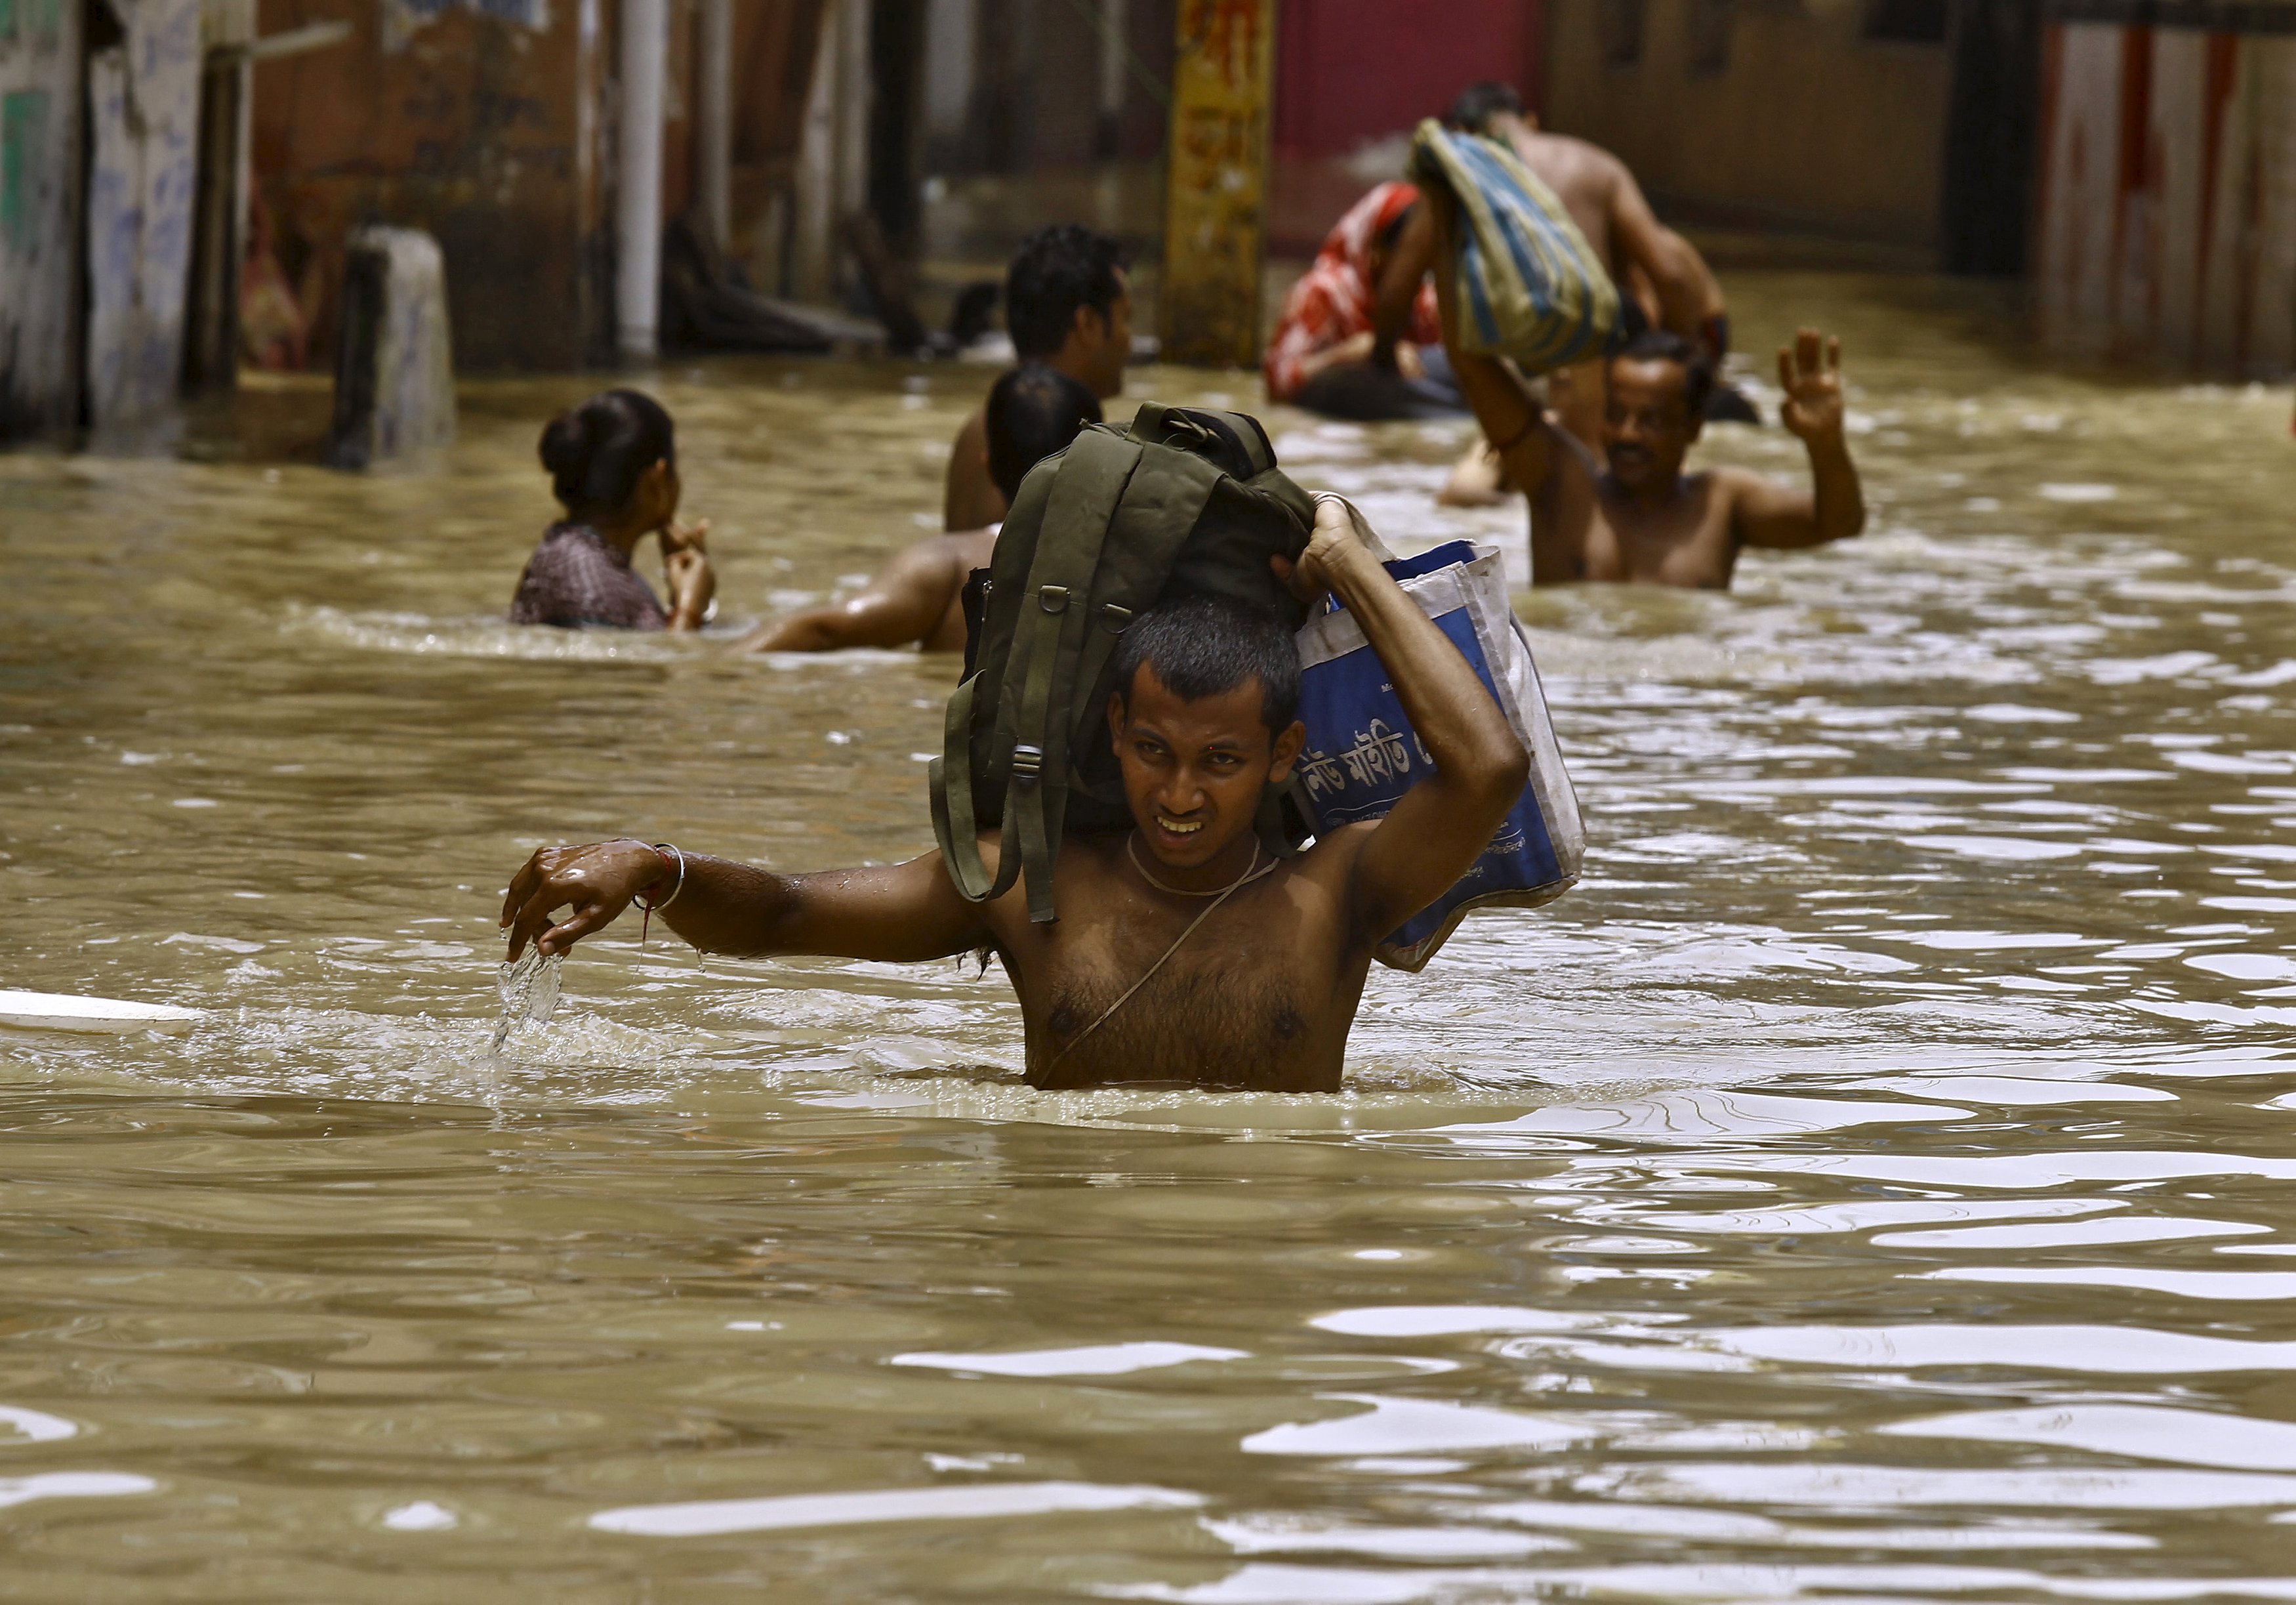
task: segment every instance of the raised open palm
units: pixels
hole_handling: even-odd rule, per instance
[[[1779,380],[1784,397],[1781,420],[1791,432],[1806,441],[1841,433],[1845,411],[1841,374],[1841,345],[1838,338],[1827,337],[1814,328],[1802,328],[1792,347],[1782,347],[1778,351]]]

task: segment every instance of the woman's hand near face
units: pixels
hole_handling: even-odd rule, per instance
[[[706,616],[715,591],[715,573],[705,547],[710,521],[703,519],[690,526],[680,525],[674,518],[660,531],[668,587],[671,599],[671,617],[668,627],[674,630],[697,630]]]

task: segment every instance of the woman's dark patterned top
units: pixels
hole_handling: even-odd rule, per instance
[[[587,525],[561,523],[551,527],[525,567],[508,616],[512,623],[570,627],[597,626],[655,631],[667,628],[668,615],[648,584],[631,569],[629,558]]]

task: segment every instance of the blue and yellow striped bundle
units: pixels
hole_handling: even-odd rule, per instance
[[[1423,189],[1438,183],[1450,189],[1459,202],[1456,264],[1458,319],[1454,337],[1466,351],[1512,358],[1529,374],[1540,374],[1601,355],[1611,346],[1620,322],[1620,297],[1604,266],[1555,193],[1526,169],[1511,148],[1494,139],[1450,131],[1429,119],[1416,130],[1412,176]]]

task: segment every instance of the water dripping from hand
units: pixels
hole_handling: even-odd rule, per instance
[[[501,1013],[488,1051],[490,1058],[498,1059],[504,1042],[521,1023],[545,1024],[554,1013],[560,999],[563,954],[545,956],[537,945],[530,945],[516,962],[501,965],[498,976]]]

